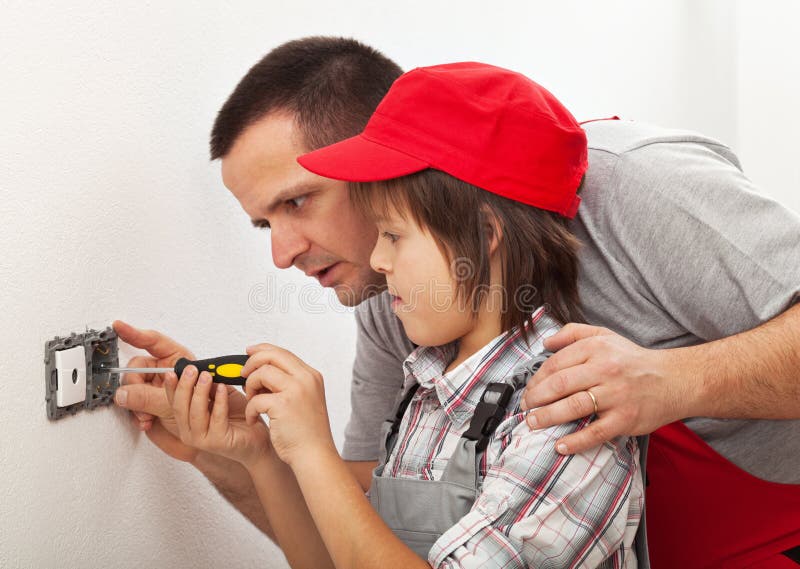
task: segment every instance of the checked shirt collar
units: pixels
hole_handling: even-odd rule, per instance
[[[457,354],[458,344],[457,340],[443,346],[419,347],[404,361],[405,385],[404,391],[416,381],[423,390],[434,390],[443,410],[454,425],[459,427],[472,417],[482,394],[490,382],[509,383],[516,374],[519,367],[545,351],[542,342],[548,331],[553,334],[558,326],[544,312],[542,307],[533,313],[532,321],[536,326],[534,333],[530,335],[527,345],[519,327],[498,336],[455,368],[447,373],[443,372]]]

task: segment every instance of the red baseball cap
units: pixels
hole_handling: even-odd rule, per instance
[[[379,105],[361,134],[301,156],[297,161],[309,171],[328,178],[357,182],[379,181],[400,177],[429,168],[441,170],[461,180],[496,194],[571,218],[575,216],[580,200],[576,192],[587,165],[587,145],[585,133],[569,111],[547,90],[521,74],[482,63],[464,62],[413,69],[398,78]]]

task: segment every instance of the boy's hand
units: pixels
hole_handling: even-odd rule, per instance
[[[271,443],[278,456],[291,467],[302,457],[312,457],[321,452],[336,452],[331,433],[325,400],[323,379],[320,373],[306,364],[291,352],[269,344],[248,347],[247,353],[251,356],[240,373],[247,378],[245,389],[249,402],[246,409],[247,422],[259,421],[259,413],[268,413],[270,420]]]
[[[269,431],[262,420],[246,422],[245,413],[246,399],[235,387],[212,383],[210,374],[204,371],[198,376],[196,366],[187,366],[179,380],[174,372],[167,373],[164,383],[167,398],[173,410],[179,437],[185,445],[223,456],[241,463],[248,468],[264,457],[270,450]]]

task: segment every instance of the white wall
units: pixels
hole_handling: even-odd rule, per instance
[[[273,341],[293,350],[325,374],[337,441],[348,415],[348,375],[353,352],[353,325],[349,313],[329,307],[318,313],[300,310],[300,292],[292,293],[289,311],[258,312],[249,299],[271,278],[280,286],[309,284],[297,271],[276,272],[270,262],[266,234],[255,231],[221,183],[217,165],[207,161],[207,136],[216,111],[242,74],[264,53],[284,40],[311,34],[351,35],[379,47],[405,67],[475,58],[527,72],[562,98],[580,119],[613,115],[697,129],[744,148],[745,163],[775,196],[797,207],[798,169],[792,136],[797,130],[798,75],[769,67],[778,59],[797,68],[798,41],[790,28],[792,19],[758,3],[736,5],[725,2],[503,2],[490,7],[485,1],[380,3],[367,1],[318,2],[106,2],[79,0],[67,3],[4,2],[0,31],[0,221],[0,297],[3,383],[0,410],[0,567],[283,567],[282,555],[234,512],[193,468],[167,459],[131,426],[125,413],[110,407],[50,424],[44,411],[42,345],[51,336],[105,325],[116,317],[169,333],[203,356],[236,351],[257,340]],[[764,152],[775,141],[780,152]]]
[[[738,8],[739,33],[737,38],[739,55],[739,75],[736,89],[740,100],[736,118],[738,122],[738,148],[745,172],[769,194],[796,211],[800,212],[800,114],[800,45],[796,24],[800,16],[800,4],[795,2],[771,0],[752,2],[740,0]]]

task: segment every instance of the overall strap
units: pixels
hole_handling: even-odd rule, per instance
[[[443,481],[450,482],[475,489],[476,495],[481,485],[482,478],[479,466],[484,452],[495,431],[505,416],[507,407],[515,391],[514,387],[505,383],[490,383],[482,394],[474,412],[468,428],[461,436],[448,462],[442,477]]]
[[[490,383],[482,395],[471,420],[469,427],[462,437],[469,440],[476,441],[475,451],[481,454],[485,449],[494,432],[505,416],[507,407],[515,391],[514,387],[505,383]]]
[[[394,418],[391,422],[391,426],[387,432],[385,440],[386,456],[387,461],[394,447],[401,422],[410,403],[420,386],[418,382],[414,382],[407,391],[398,405]]]

